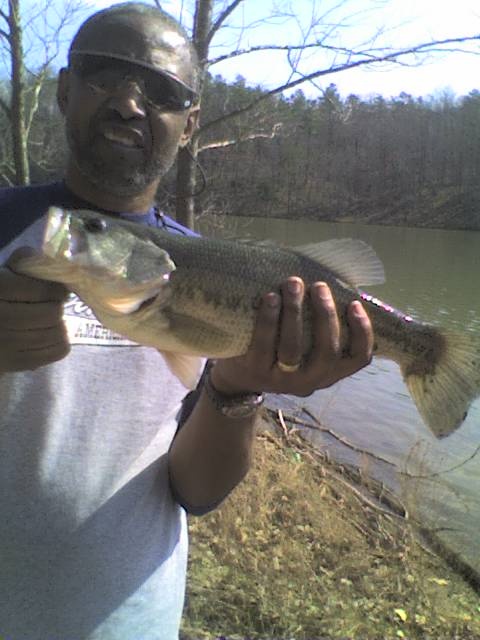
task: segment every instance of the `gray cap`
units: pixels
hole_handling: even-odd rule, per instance
[[[69,63],[75,55],[93,55],[104,56],[138,64],[164,75],[178,82],[193,93],[197,93],[198,81],[198,59],[194,48],[187,34],[175,19],[162,10],[147,4],[132,2],[126,2],[109,7],[94,14],[83,23],[73,40],[69,52]]]

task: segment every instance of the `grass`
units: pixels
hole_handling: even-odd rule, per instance
[[[257,438],[254,465],[248,477],[218,510],[204,517],[190,520],[191,547],[187,599],[181,638],[301,639],[326,638],[379,639],[401,638],[429,640],[480,639],[480,597],[461,577],[419,542],[409,522],[397,515],[390,514],[373,498],[348,481],[335,464],[321,458],[297,436],[280,432],[262,432]]]

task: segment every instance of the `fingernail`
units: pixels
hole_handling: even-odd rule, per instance
[[[326,283],[324,282],[318,282],[314,284],[314,289],[316,294],[321,298],[325,300],[325,299],[329,299],[331,297],[329,289]]]
[[[268,293],[266,297],[266,301],[267,305],[271,308],[277,308],[280,304],[280,297],[278,294],[274,293]]]
[[[288,280],[287,283],[287,288],[290,293],[295,294],[299,294],[301,291],[302,283],[298,280]]]
[[[353,301],[351,305],[352,310],[355,315],[359,317],[363,317],[365,314],[362,304],[358,301]]]

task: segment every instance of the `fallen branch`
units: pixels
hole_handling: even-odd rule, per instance
[[[331,429],[323,426],[313,413],[307,407],[302,407],[302,411],[315,421],[314,425],[297,417],[289,415],[285,416],[286,420],[294,424],[313,430],[319,431],[323,433],[326,433],[349,448],[363,455],[367,455],[396,468],[398,467],[391,461],[381,456],[356,445]]]
[[[440,538],[441,532],[458,530],[450,527],[436,528],[427,528],[410,515],[406,508],[396,496],[375,479],[369,478],[368,486],[365,484],[361,471],[352,466],[329,461],[326,453],[315,447],[301,436],[298,430],[289,428],[287,422],[297,423],[298,419],[291,419],[280,410],[276,412],[268,410],[268,414],[273,418],[268,424],[281,431],[283,438],[291,449],[295,449],[318,469],[322,478],[334,496],[343,501],[348,495],[365,506],[370,513],[378,516],[374,521],[378,530],[383,532],[384,539],[391,540],[391,533],[383,528],[387,522],[398,530],[400,526],[404,533],[409,532],[419,547],[430,554],[440,557],[476,590],[480,594],[480,572],[470,565]],[[280,447],[280,440],[267,432],[267,436]],[[364,535],[371,535],[361,525],[356,529]],[[340,486],[347,491],[347,496],[339,490]],[[470,458],[477,454],[478,448]]]
[[[347,447],[357,452],[371,457],[395,468],[398,474],[411,479],[431,479],[445,475],[461,468],[476,457],[480,451],[480,445],[478,445],[471,455],[459,463],[446,469],[426,474],[415,474],[401,469],[393,462],[381,456],[356,445],[334,431],[322,425],[318,418],[306,407],[301,407],[302,412],[315,421],[314,425],[295,416],[285,416],[288,421],[303,427],[326,433]]]

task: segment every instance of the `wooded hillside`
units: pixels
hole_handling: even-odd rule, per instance
[[[204,152],[201,157],[208,179],[208,186],[200,200],[202,208],[225,211],[237,215],[285,217],[291,218],[304,217],[322,220],[341,219],[386,224],[474,229],[480,229],[480,91],[458,98],[446,93],[432,98],[414,98],[406,94],[387,100],[379,96],[364,100],[352,95],[343,101],[332,84],[320,99],[308,101],[301,92],[289,98],[277,98],[262,106],[262,114],[250,114],[234,126],[225,122],[224,139],[244,137],[255,119],[262,124],[264,135],[275,130],[274,138],[262,137],[239,144]],[[246,89],[240,79],[234,86],[226,86],[219,79],[211,80],[207,90],[206,112],[220,109],[227,100],[241,100]]]
[[[468,96],[456,97],[447,92],[430,98],[416,98],[403,93],[390,100],[376,95],[366,100],[353,95],[342,100],[333,84],[318,99],[307,99],[301,91],[289,97],[275,96],[259,102],[258,107],[234,119],[217,120],[234,106],[240,107],[263,93],[261,89],[247,87],[242,77],[231,85],[219,77],[209,76],[204,90],[202,118],[203,126],[216,119],[216,126],[206,127],[200,143],[200,166],[205,178],[205,187],[197,198],[197,211],[250,216],[352,220],[384,224],[472,229],[480,229],[480,91],[473,91]],[[54,78],[44,85],[32,129],[29,150],[32,183],[61,176],[65,155],[62,120],[55,106],[55,83]],[[9,124],[4,114],[0,112],[0,181],[5,185],[14,182]],[[173,198],[162,192],[158,195],[167,207],[173,207]],[[167,190],[174,191],[173,171]]]

